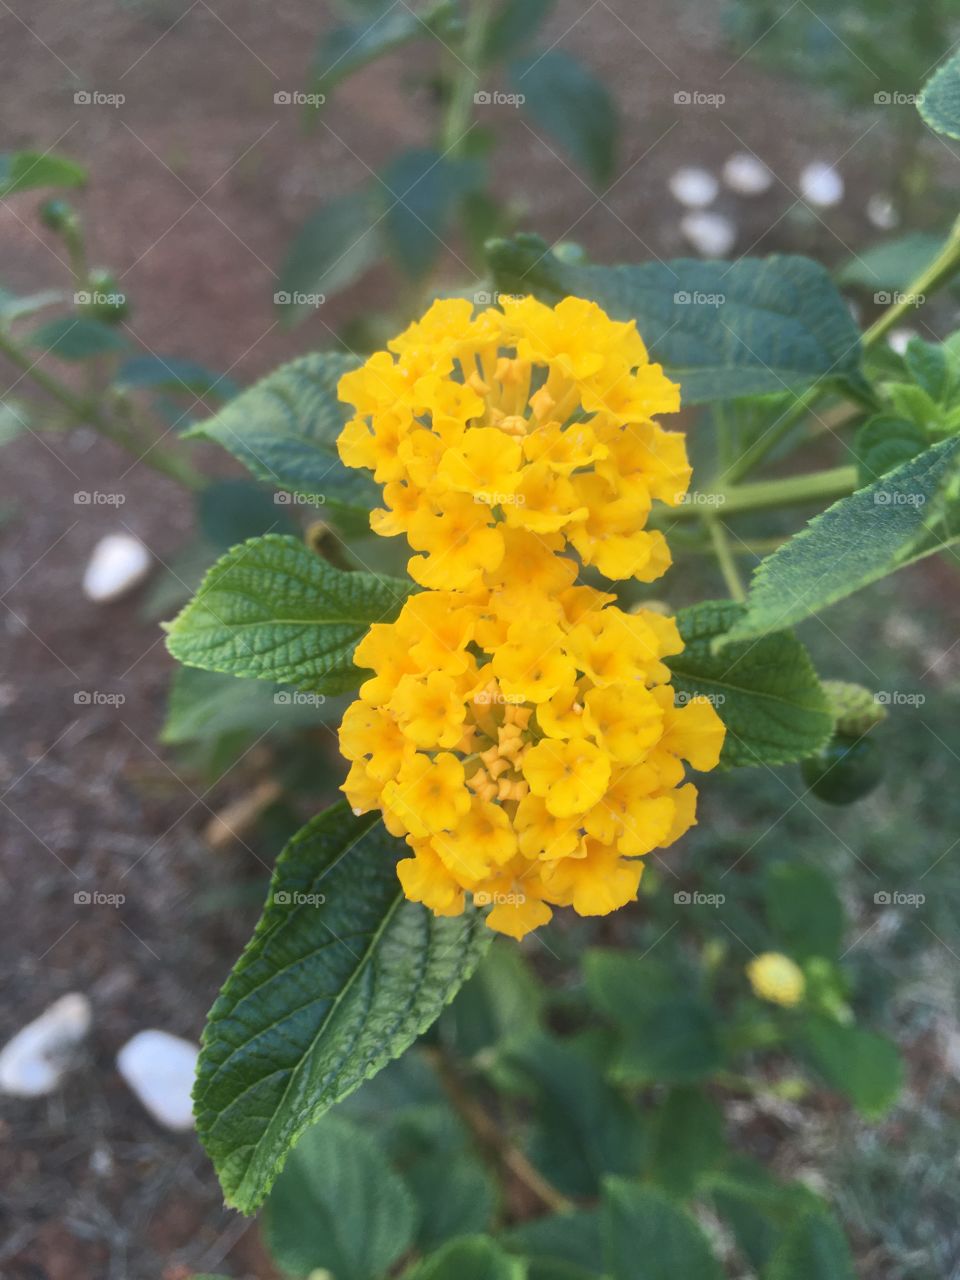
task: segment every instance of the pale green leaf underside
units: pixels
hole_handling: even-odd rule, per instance
[[[833,719],[820,683],[803,645],[789,632],[772,635],[756,643],[725,646],[720,654],[713,652],[716,640],[730,632],[742,616],[744,607],[733,602],[705,602],[681,611],[677,620],[686,646],[683,653],[669,660],[675,688],[683,694],[709,697],[728,730],[720,762],[730,766],[787,763],[811,755],[831,738]]]
[[[960,138],[960,54],[955,54],[937,70],[924,87],[917,105],[921,116],[932,129],[953,138]]]
[[[270,534],[249,540],[230,550],[210,569],[194,598],[168,627],[167,645],[172,655],[184,664],[208,670],[290,684],[310,692],[337,693],[356,687],[363,674],[353,664],[354,648],[373,623],[393,620],[413,586],[408,582],[371,574],[336,570],[293,537]]]
[[[263,916],[213,1008],[205,1031],[194,1098],[198,1132],[217,1169],[228,1204],[250,1213],[262,1201],[303,1130],[409,1046],[435,1019],[473,970],[493,936],[473,908],[458,917],[441,918],[403,897],[394,867],[407,848],[370,817],[354,818],[343,802],[310,822],[288,845],[278,861]]]

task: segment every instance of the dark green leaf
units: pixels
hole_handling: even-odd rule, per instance
[[[858,429],[852,451],[857,461],[861,485],[871,484],[882,476],[900,466],[927,448],[930,442],[923,428],[911,420],[890,414],[879,414],[870,418]]]
[[[476,965],[492,936],[474,910],[444,919],[403,898],[394,867],[408,849],[368,816],[356,820],[342,802],[306,825],[279,857],[263,917],[213,1008],[204,1035],[194,1100],[199,1134],[218,1171],[227,1203],[249,1213],[262,1201],[296,1141],[310,1124],[402,1052],[432,1024]]]
[[[201,533],[213,547],[224,551],[248,539],[270,533],[295,534],[296,528],[290,516],[291,506],[275,502],[276,495],[253,480],[239,478],[211,481],[196,497],[197,517]]]
[[[160,741],[167,745],[216,739],[226,734],[245,733],[255,738],[267,733],[279,735],[323,723],[324,695],[298,693],[280,686],[254,680],[239,682],[236,677],[187,667],[178,667],[173,674],[166,720],[160,734]]]
[[[480,186],[481,168],[476,160],[448,158],[430,148],[418,148],[402,152],[389,162],[380,175],[384,186],[379,194],[383,208],[383,233],[392,254],[400,267],[415,280],[421,278],[429,272],[441,250],[448,249],[446,243],[457,206],[466,195]]]
[[[615,169],[619,127],[618,114],[614,100],[603,83],[576,59],[558,48],[544,53],[536,53],[511,65],[510,74],[513,89],[526,97],[522,108],[538,126],[554,139],[599,183],[608,183]]]
[[[494,1240],[481,1236],[474,1236],[452,1241],[406,1274],[403,1280],[526,1280],[526,1270],[522,1261],[505,1253]]]
[[[673,1088],[656,1113],[651,1172],[652,1179],[669,1194],[681,1198],[691,1195],[704,1177],[722,1158],[726,1149],[723,1118],[719,1108],[703,1090],[692,1087]]]
[[[294,239],[280,268],[279,286],[274,298],[286,323],[292,324],[310,314],[327,298],[346,288],[367,271],[383,255],[379,234],[375,225],[377,217],[370,191],[365,189],[332,200],[308,219]]]
[[[548,14],[555,6],[556,0],[501,0],[500,5],[487,26],[481,59],[484,64],[494,63],[509,55],[517,52],[537,31]]]
[[[728,730],[720,761],[729,766],[788,763],[811,755],[830,739],[834,721],[822,688],[803,645],[789,632],[779,632],[758,643],[726,645],[719,654],[714,652],[715,641],[737,627],[744,615],[743,606],[733,602],[705,602],[680,611],[677,619],[685,647],[683,653],[669,660],[675,688],[686,697],[701,695],[710,699]]]
[[[904,358],[907,369],[915,381],[936,404],[946,404],[951,398],[956,388],[957,374],[957,359],[951,348],[944,344],[927,342],[915,336],[908,343]]]
[[[431,35],[429,26],[408,5],[377,6],[381,11],[354,23],[338,26],[322,36],[315,55],[312,79],[316,91],[326,94],[362,67],[389,52],[417,39]]]
[[[344,467],[337,454],[336,441],[349,414],[337,397],[337,386],[342,375],[358,365],[354,357],[328,352],[305,355],[278,368],[187,433],[187,438],[213,439],[239,459],[257,478],[305,499],[344,522],[349,532],[367,530],[370,510],[379,500],[379,490],[364,473]]]
[[[767,866],[764,876],[764,897],[768,923],[782,949],[798,960],[819,956],[834,960],[838,957],[845,924],[843,907],[829,877],[814,867],[801,863],[780,861]]]
[[[268,535],[234,547],[209,570],[194,598],[167,628],[167,645],[172,655],[184,664],[214,671],[290,684],[313,693],[338,693],[354,688],[362,681],[362,671],[353,665],[353,651],[372,623],[393,620],[412,586],[400,580],[336,570],[292,537]]]
[[[264,1229],[266,1244],[277,1263],[290,1275],[303,1276],[319,1268],[330,1272],[339,1280],[372,1280],[383,1275],[412,1244],[417,1211],[409,1191],[376,1144],[361,1128],[330,1114],[306,1132],[290,1156],[269,1197],[265,1210]]]
[[[748,640],[793,625],[904,566],[944,548],[960,536],[960,524],[956,504],[934,518],[936,496],[956,474],[960,452],[960,439],[952,438],[939,443],[821,513],[757,568],[751,586],[746,609],[729,634],[731,640]]]
[[[935,131],[953,138],[960,138],[960,54],[955,53],[939,67],[932,77],[926,81],[917,103],[920,114],[926,123]]]
[[[840,271],[838,278],[840,284],[846,286],[859,286],[871,291],[905,292],[920,273],[940,253],[945,241],[945,236],[926,232],[912,232],[866,249],[859,249],[856,254]],[[881,306],[892,302],[893,298],[880,296],[877,301]]]
[[[115,328],[89,317],[69,315],[49,321],[32,332],[29,336],[30,345],[43,352],[64,360],[80,361],[125,350],[128,344]]]
[[[508,941],[491,947],[474,976],[462,989],[441,1022],[441,1032],[460,1056],[470,1058],[510,1036],[533,1029],[539,1024],[543,999],[539,986],[520,950]]]
[[[803,257],[775,255],[727,262],[686,259],[611,267],[565,263],[536,236],[519,236],[514,241],[497,240],[487,246],[497,288],[506,293],[532,293],[552,304],[568,294],[597,301],[615,320],[635,320],[653,359],[660,361],[669,375],[680,382],[682,402],[688,405],[760,394],[802,390],[825,379],[859,381],[859,336],[844,300],[821,265]]]
[[[607,1269],[613,1280],[677,1280],[681,1277],[699,1280],[723,1280],[723,1273],[706,1237],[692,1217],[660,1192],[615,1177],[606,1182],[602,1207],[604,1248]]]
[[[581,1280],[585,1277],[598,1276],[603,1269],[599,1213],[595,1210],[573,1210],[567,1213],[558,1214],[529,1221],[513,1228],[499,1238],[505,1248],[526,1258],[530,1265],[530,1280],[538,1280],[541,1276],[559,1280],[568,1275],[570,1280]]]
[[[84,185],[87,179],[87,171],[81,166],[61,156],[24,151],[0,154],[0,197],[5,197],[22,191],[44,187],[76,187]]]
[[[821,1210],[814,1210],[799,1217],[789,1229],[780,1246],[776,1251],[765,1274],[765,1280],[855,1280],[855,1272],[849,1249],[840,1226],[830,1214]]]
[[[239,392],[238,384],[225,375],[220,375],[193,361],[171,356],[163,357],[150,355],[136,357],[122,364],[112,384],[122,391],[147,389],[183,393],[198,397],[213,395],[226,401]]]
[[[801,1046],[823,1077],[832,1087],[848,1096],[860,1112],[870,1118],[878,1118],[888,1110],[895,1100],[902,1084],[903,1068],[896,1046],[877,1034],[850,1024],[843,1024],[820,1017],[809,1019],[803,1035]]]
[[[779,1183],[773,1180],[761,1166],[740,1158],[730,1170],[708,1174],[704,1188],[711,1197],[717,1212],[732,1228],[739,1247],[756,1271],[764,1266],[783,1234],[785,1228],[800,1214],[817,1207],[819,1203],[814,1193],[800,1183]]]

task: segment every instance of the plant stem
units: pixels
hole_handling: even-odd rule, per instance
[[[796,398],[794,404],[781,415],[767,430],[764,434],[750,445],[741,455],[722,471],[720,478],[720,485],[736,483],[757,466],[793,428],[806,414],[819,397],[823,394],[822,390],[812,388]]]
[[[455,157],[462,154],[463,144],[469,128],[471,113],[488,18],[487,0],[474,0],[468,7],[464,30],[453,75],[450,95],[441,131],[441,149],[445,154]]]
[[[548,1208],[555,1213],[568,1213],[575,1207],[574,1203],[541,1175],[522,1152],[506,1140],[501,1129],[474,1098],[470,1096],[458,1071],[448,1055],[443,1049],[433,1047],[426,1050],[452,1106],[464,1122],[483,1152],[519,1181]]]
[[[66,408],[77,424],[86,423],[146,464],[188,488],[197,489],[203,487],[204,479],[188,462],[166,449],[145,447],[138,434],[130,427],[105,415],[97,406],[79,396],[60,380],[39,367],[9,334],[0,330],[0,352],[37,386]]]
[[[691,495],[687,502],[665,514],[658,523],[673,520],[704,519],[703,505],[721,507],[725,516],[834,499],[847,495],[856,489],[858,481],[857,471],[854,466],[843,466],[827,470],[779,479],[734,486],[728,489]]]
[[[734,600],[743,603],[746,599],[746,592],[732,552],[727,532],[717,515],[703,516],[704,524],[710,535],[715,555],[729,593]]]
[[[862,347],[867,348],[888,332],[902,316],[915,308],[917,304],[915,300],[920,294],[925,299],[944,285],[960,270],[960,216],[955,221],[944,246],[931,262],[917,275],[897,301],[887,308],[862,336]]]

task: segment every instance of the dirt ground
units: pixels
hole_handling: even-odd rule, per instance
[[[91,605],[79,593],[83,567],[98,537],[127,528],[167,564],[191,535],[192,507],[175,486],[85,430],[52,439],[31,433],[2,451],[0,501],[20,509],[0,530],[0,663],[0,906],[3,916],[0,1042],[70,989],[88,993],[96,1020],[85,1060],[51,1099],[0,1104],[0,1275],[11,1280],[174,1280],[194,1269],[268,1278],[272,1274],[247,1223],[224,1211],[213,1172],[193,1136],[169,1135],[149,1118],[115,1072],[114,1053],[137,1030],[154,1025],[196,1040],[215,992],[252,925],[253,906],[197,915],[196,902],[210,888],[262,875],[259,854],[242,846],[211,854],[200,834],[212,811],[242,792],[250,777],[242,766],[208,791],[155,745],[172,665],[154,622],[143,620],[138,595],[109,606]],[[134,303],[129,335],[153,351],[196,359],[245,383],[298,352],[328,344],[338,326],[370,304],[389,302],[397,284],[388,269],[375,274],[292,333],[278,327],[272,304],[278,262],[293,233],[315,205],[366,180],[398,147],[429,140],[430,92],[417,82],[437,51],[399,54],[347,83],[309,136],[296,108],[274,105],[274,92],[305,87],[311,47],[333,13],[306,0],[268,5],[251,0],[11,1],[0,5],[0,97],[4,110],[3,148],[57,149],[90,166],[91,185],[80,201],[90,232],[92,261],[113,266]],[[839,120],[826,102],[798,111],[798,95],[721,45],[712,6],[649,0],[599,0],[590,7],[563,0],[550,19],[545,41],[579,54],[616,86],[624,118],[622,177],[600,199],[560,156],[517,118],[504,118],[497,175],[523,222],[550,239],[576,237],[601,261],[684,252],[666,180],[678,162],[716,164],[735,150],[755,150],[779,176],[770,196],[737,205],[738,252],[800,247],[836,261],[869,233],[861,208],[883,147],[868,118]],[[35,222],[35,194],[0,201],[0,281],[15,292],[65,285],[57,245]],[[800,223],[791,212],[799,167],[811,159],[840,160],[854,197],[822,220]],[[676,91],[720,92],[725,109],[675,106]],[[83,489],[123,493],[122,507],[77,506],[72,496]],[[119,908],[75,904],[74,893],[83,889],[125,894]],[[122,108],[74,104],[78,89],[126,95]],[[123,695],[120,705],[77,704],[81,690]],[[18,376],[4,367],[4,389]]]

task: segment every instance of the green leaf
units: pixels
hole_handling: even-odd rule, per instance
[[[6,446],[29,429],[30,418],[26,406],[19,401],[10,399],[0,399],[0,448]]]
[[[903,1066],[896,1046],[883,1037],[854,1025],[840,1023],[821,1017],[809,1019],[800,1045],[828,1084],[851,1099],[858,1111],[870,1118],[880,1118],[896,1100],[903,1081]]]
[[[865,249],[859,249],[854,257],[849,260],[839,272],[838,281],[842,286],[857,286],[873,291],[905,292],[920,273],[942,250],[946,239],[945,235],[926,232],[911,232]],[[889,303],[893,299],[880,297],[878,303]]]
[[[294,538],[268,534],[234,547],[208,571],[195,597],[167,627],[167,648],[179,662],[206,670],[285,683],[315,693],[338,693],[357,687],[363,678],[361,670],[353,665],[353,651],[372,623],[393,620],[413,584],[367,573],[337,571]]]
[[[503,942],[491,947],[475,974],[463,988],[443,1018],[441,1032],[461,1058],[470,1058],[512,1036],[539,1026],[543,1001],[542,992],[521,951],[511,943]]]
[[[618,321],[634,319],[651,354],[680,385],[684,405],[788,391],[798,392],[825,379],[859,382],[860,338],[845,302],[822,267],[805,257],[776,255],[727,262],[686,259],[614,267],[565,263],[536,236],[518,236],[514,241],[494,240],[486,246],[497,288],[506,293],[531,293],[552,304],[568,294],[594,300]]]
[[[922,118],[934,131],[956,139],[960,138],[960,54],[955,54],[940,66],[931,78],[927,80],[917,101],[917,106]]]
[[[428,273],[441,250],[445,249],[454,215],[461,200],[481,185],[481,168],[475,160],[447,158],[431,148],[418,148],[401,152],[381,171],[384,237],[398,265],[413,279],[420,279]]]
[[[721,1159],[726,1151],[723,1116],[716,1104],[703,1090],[692,1087],[673,1088],[656,1113],[651,1177],[666,1193],[682,1199],[692,1194],[704,1177]]]
[[[526,1269],[522,1261],[505,1253],[495,1241],[482,1235],[453,1241],[426,1259],[404,1276],[404,1280],[526,1280]]]
[[[865,421],[857,431],[852,451],[857,462],[861,485],[871,484],[890,471],[894,470],[927,448],[930,442],[924,429],[912,420],[891,414],[877,414]]]
[[[616,1177],[606,1182],[602,1207],[605,1266],[613,1280],[677,1280],[681,1277],[699,1280],[723,1280],[723,1272],[705,1235],[691,1216],[660,1192]]]
[[[71,296],[59,290],[47,290],[24,296],[14,294],[4,288],[0,288],[0,320],[5,325],[10,325],[19,318],[33,314],[50,306],[68,302]]]
[[[431,1025],[475,967],[492,936],[475,910],[444,919],[403,898],[394,867],[408,849],[368,816],[356,819],[342,802],[307,824],[280,854],[263,916],[212,1010],[204,1034],[194,1101],[198,1133],[216,1167],[228,1204],[250,1213],[262,1201],[296,1141],[308,1126],[402,1052]]]
[[[505,1248],[526,1258],[530,1266],[530,1280],[567,1280],[576,1280],[599,1275],[602,1269],[601,1255],[602,1251],[599,1213],[595,1210],[573,1210],[566,1213],[535,1219],[514,1227],[499,1238]]]
[[[801,1214],[820,1207],[820,1202],[813,1192],[800,1183],[778,1183],[760,1165],[741,1157],[736,1160],[730,1169],[708,1174],[702,1189],[709,1194],[718,1214],[731,1226],[739,1247],[756,1271],[762,1268],[781,1239],[785,1228]]]
[[[328,94],[339,84],[364,66],[389,52],[413,41],[431,34],[429,24],[432,12],[419,16],[408,5],[390,5],[377,15],[366,16],[360,21],[335,27],[321,37],[314,59],[312,82],[316,92]],[[440,5],[433,7],[442,12],[450,6]]]
[[[557,1187],[571,1195],[594,1195],[605,1173],[638,1174],[644,1166],[647,1150],[647,1138],[642,1119],[636,1108],[605,1080],[599,1065],[584,1047],[541,1032],[535,1032],[503,1047],[500,1060],[534,1098],[538,1120],[531,1151],[533,1161]]]
[[[361,1128],[329,1114],[307,1131],[292,1153],[267,1202],[264,1223],[265,1242],[278,1265],[290,1275],[304,1276],[317,1269],[325,1269],[341,1280],[372,1280],[383,1275],[412,1244],[417,1211],[409,1191],[376,1144]]]
[[[807,864],[780,861],[767,866],[764,876],[764,899],[768,923],[781,948],[799,961],[817,956],[833,959],[838,958],[845,925],[844,911],[831,879],[821,871]]]
[[[497,1190],[490,1173],[477,1157],[467,1152],[426,1154],[403,1169],[404,1177],[422,1211],[420,1230],[417,1239],[418,1247],[426,1252],[458,1236],[485,1232],[490,1228],[497,1201]]]
[[[27,190],[45,187],[78,187],[84,185],[87,179],[87,171],[82,166],[61,156],[24,151],[0,154],[0,199]]]
[[[213,395],[225,401],[238,393],[239,386],[227,376],[218,374],[193,361],[171,356],[163,357],[149,354],[131,359],[122,365],[113,381],[115,387],[122,391],[150,390],[185,393],[195,397]]]
[[[211,481],[196,496],[196,514],[201,534],[216,551],[225,551],[251,538],[271,533],[294,535],[297,531],[291,516],[291,506],[276,502],[276,495],[254,480],[242,477]]]
[[[510,54],[517,52],[537,31],[546,17],[555,6],[556,0],[501,0],[500,6],[487,25],[481,59],[484,65],[496,62]]]
[[[185,437],[215,440],[246,466],[259,479],[304,498],[344,522],[349,532],[368,531],[370,510],[379,500],[379,490],[365,474],[343,466],[336,451],[336,441],[349,415],[346,406],[337,399],[337,386],[342,375],[358,365],[354,357],[328,352],[307,354],[278,368],[226,404],[217,414],[189,430]]]
[[[299,693],[260,681],[252,680],[239,683],[236,677],[188,667],[177,667],[173,673],[166,720],[160,733],[160,741],[166,745],[178,745],[189,742],[214,740],[227,734],[245,733],[255,737],[269,733],[278,736],[323,723],[324,695]]]
[[[524,97],[523,110],[531,116],[536,124],[553,137],[599,185],[608,182],[615,170],[619,123],[616,105],[604,84],[576,59],[557,48],[544,53],[535,53],[510,65],[510,77],[513,88]]]
[[[711,701],[728,730],[720,762],[729,766],[788,763],[813,754],[830,739],[834,721],[824,693],[803,645],[788,631],[766,637],[759,643],[725,645],[720,653],[714,653],[715,641],[740,628],[745,608],[735,602],[707,601],[680,611],[677,622],[686,647],[682,654],[669,660],[675,689],[686,698],[701,694]]]
[[[382,255],[382,245],[375,224],[377,218],[370,190],[365,189],[332,200],[311,216],[301,228],[287,252],[279,271],[279,284],[275,299],[286,323],[292,324],[314,312],[321,302],[346,288],[362,276]]]
[[[589,992],[599,1009],[614,1021],[622,1041],[610,1064],[612,1078],[635,1086],[660,1081],[681,1084],[703,1079],[714,1073],[723,1063],[718,1020],[712,1006],[692,987],[687,975],[644,957],[596,949],[586,954],[585,975]]]
[[[925,510],[948,481],[955,476],[960,455],[960,439],[954,438],[938,443],[866,487],[832,505],[757,567],[751,585],[745,612],[727,636],[730,641],[745,641],[795,624],[873,582],[956,541],[960,535],[955,504],[930,526]]]
[[[86,316],[66,315],[45,323],[31,333],[28,340],[31,346],[43,352],[64,360],[80,361],[103,355],[110,355],[127,349],[128,344],[115,328]]]
[[[822,1210],[814,1210],[799,1217],[790,1228],[770,1262],[768,1269],[764,1274],[765,1280],[855,1280],[855,1270],[843,1232],[833,1216]]]
[[[947,404],[955,393],[958,373],[958,364],[956,355],[950,347],[941,343],[929,343],[916,336],[909,340],[904,357],[906,367],[916,383],[928,394],[932,401],[938,404]]]

